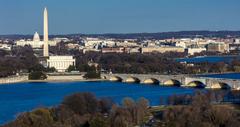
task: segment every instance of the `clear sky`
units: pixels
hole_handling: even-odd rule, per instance
[[[92,33],[90,34],[100,33],[123,33],[156,32],[178,31],[187,30],[240,30],[240,0],[0,0],[0,34],[33,34],[36,30],[42,35],[43,10],[45,6],[48,8],[49,14],[49,34]]]

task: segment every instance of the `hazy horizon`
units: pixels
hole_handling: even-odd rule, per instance
[[[40,0],[26,0],[22,1],[16,0],[0,0],[0,14],[1,18],[0,25],[0,35],[11,35],[15,34],[22,35],[33,35],[35,31],[42,35],[43,11],[44,7],[48,7],[49,17],[49,33],[52,35],[79,34],[104,34],[111,33],[115,34],[138,33],[155,33],[168,32],[191,31],[240,31],[240,18],[239,14],[240,10],[239,6],[240,2],[239,0],[200,0],[160,0],[101,0],[103,1],[95,0],[91,0],[87,1],[83,0],[73,0],[69,1],[63,0],[54,1]]]

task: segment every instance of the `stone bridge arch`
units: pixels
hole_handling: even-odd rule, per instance
[[[217,82],[215,83],[214,83],[211,85],[211,89],[231,89],[231,86],[229,84],[222,82]]]
[[[205,78],[201,78],[197,77],[198,78],[185,78],[185,84],[181,86],[188,87],[201,88],[205,88],[207,85],[207,80]]]
[[[167,80],[164,80],[162,83],[163,86],[176,86],[180,87],[182,85],[181,81],[180,81],[176,79],[171,79]]]
[[[140,79],[136,77],[130,76],[131,77],[127,77],[124,82],[129,83],[140,83],[142,81]]]
[[[158,85],[160,84],[160,81],[158,79],[154,78],[145,78],[147,79],[143,79],[141,83],[145,84],[149,84]]]
[[[122,82],[123,80],[123,78],[118,76],[110,76],[109,79],[109,81],[116,82]]]
[[[186,87],[200,88],[205,88],[206,86],[207,85],[202,82],[197,80],[196,81],[192,81],[187,84]]]
[[[208,82],[207,88],[214,89],[234,89],[234,85],[233,84],[235,83],[230,80],[222,79],[216,79],[210,78],[209,77]]]

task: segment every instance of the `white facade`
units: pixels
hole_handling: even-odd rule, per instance
[[[176,42],[175,45],[177,47],[187,48],[186,47],[186,43],[183,41],[178,41],[180,42]]]
[[[67,42],[71,41],[67,38],[54,38],[53,40],[57,42],[57,43],[62,42]]]
[[[53,67],[59,72],[65,72],[70,65],[75,66],[75,58],[74,60],[73,56],[49,56],[49,59],[47,59],[47,66],[49,67]]]
[[[44,43],[43,41],[30,41],[22,40],[18,40],[20,41],[16,41],[16,45],[18,46],[22,46],[29,45],[33,48],[42,48],[42,47]]]
[[[195,53],[199,53],[207,50],[205,49],[207,48],[188,48],[187,51],[189,55],[194,55]]]
[[[106,39],[92,38],[87,38],[85,39],[84,40],[84,46],[90,48],[94,48],[99,46],[103,47],[102,46],[112,47],[115,46],[117,42],[114,40],[110,39]]]
[[[42,41],[32,41],[20,40],[15,42],[17,46],[22,46],[29,45],[33,48],[43,48],[44,42]],[[49,45],[52,46],[56,46],[57,44],[57,42],[55,41],[48,41]]]
[[[33,40],[20,40],[15,42],[17,46],[22,46],[29,45],[33,48],[43,48],[44,42],[45,41],[41,41],[40,38],[39,34],[36,32],[35,33],[33,37]],[[56,46],[57,44],[57,42],[55,41],[48,41],[48,44],[51,46]]]
[[[16,42],[17,47],[18,46],[22,46],[29,45],[33,48],[42,48],[43,43],[44,42],[40,41],[40,39],[39,35],[36,31],[33,37],[33,40],[28,39],[30,40],[20,40]]]
[[[240,44],[240,39],[235,39],[235,44]]]
[[[140,46],[135,42],[123,41],[125,42],[120,43],[122,42],[115,43],[118,45],[116,46],[129,47],[135,47]]]
[[[1,49],[9,51],[11,50],[12,46],[8,44],[0,44],[0,49]]]
[[[207,49],[209,52],[221,52],[222,53],[229,52],[229,44],[225,44],[224,42],[220,42],[218,43],[212,43],[208,44]]]
[[[85,48],[86,47],[93,47],[98,44],[103,43],[103,40],[101,40],[97,38],[88,38],[84,39]]]

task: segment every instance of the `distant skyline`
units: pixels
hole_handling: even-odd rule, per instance
[[[43,34],[43,13],[44,7],[48,7],[49,17],[49,34],[73,34],[77,33],[90,34],[117,33],[141,33],[145,32],[149,33],[156,32],[182,31],[197,30],[240,30],[240,0],[0,0],[0,35],[13,34],[33,34],[36,32]]]

